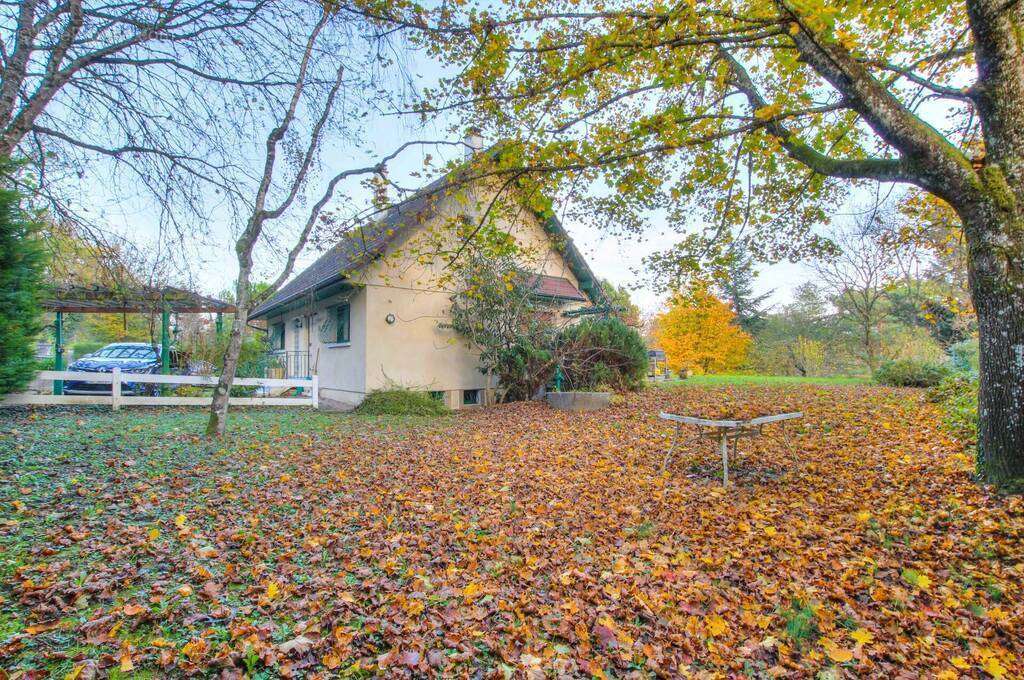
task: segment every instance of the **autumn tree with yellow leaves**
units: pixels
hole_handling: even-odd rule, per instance
[[[972,303],[977,313],[981,352],[978,463],[983,480],[1024,486],[1024,266],[1024,22],[1024,3],[1004,0],[971,0],[849,3],[832,0],[707,0],[673,3],[647,1],[521,0],[501,4],[468,0],[465,25],[443,30],[444,40],[432,39],[430,47],[444,53],[454,75],[422,109],[425,114],[454,108],[453,98],[468,104],[464,117],[491,138],[505,140],[499,171],[531,178],[535,195],[559,194],[581,222],[631,235],[655,233],[646,214],[658,209],[680,233],[653,262],[671,274],[691,275],[721,269],[733,243],[743,238],[758,261],[794,260],[835,250],[816,230],[858,186],[886,193],[894,185],[925,193],[948,208],[963,233]]]
[[[661,348],[665,351],[669,367],[676,372],[689,370],[699,374],[722,372],[738,368],[746,359],[751,337],[736,324],[736,315],[728,305],[716,297],[705,284],[697,284],[686,292],[678,293],[670,300],[668,309],[656,317],[654,323],[655,336]]]

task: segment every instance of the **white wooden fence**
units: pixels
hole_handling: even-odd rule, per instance
[[[60,404],[64,405],[109,404],[115,411],[125,406],[205,406],[210,404],[212,396],[170,396],[128,395],[122,394],[123,383],[213,386],[217,384],[218,376],[167,375],[124,373],[117,367],[112,373],[105,373],[74,371],[39,371],[37,378],[45,380],[80,381],[111,384],[111,394],[38,394],[22,393],[8,395],[0,400],[0,406]],[[310,378],[235,378],[233,386],[253,386],[267,389],[278,388],[302,388],[301,396],[285,397],[229,397],[229,405],[248,406],[310,406],[318,409],[318,377],[314,375]]]

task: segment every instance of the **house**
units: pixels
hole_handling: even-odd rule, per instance
[[[562,313],[588,307],[602,299],[598,281],[556,217],[540,215],[515,194],[499,193],[484,184],[458,181],[458,171],[430,184],[389,210],[376,222],[352,231],[253,312],[252,318],[266,321],[272,347],[290,376],[318,375],[321,403],[355,406],[371,391],[396,385],[430,392],[453,408],[491,403],[495,396],[479,366],[478,353],[445,325],[455,292],[447,281],[450,257],[438,255],[466,236],[458,225],[471,226],[487,222],[516,241],[520,266],[530,273],[536,294]]]

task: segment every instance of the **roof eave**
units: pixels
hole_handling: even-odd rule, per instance
[[[249,317],[250,320],[266,319],[281,313],[286,312],[296,307],[296,303],[304,297],[317,294],[323,289],[346,281],[346,277],[340,274],[317,283],[312,286],[297,292],[270,305],[262,305],[256,308]]]

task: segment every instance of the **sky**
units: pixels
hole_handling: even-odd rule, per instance
[[[629,288],[635,301],[646,315],[660,310],[665,297],[656,293],[642,264],[645,256],[671,247],[679,235],[652,215],[650,228],[642,240],[620,240],[562,215],[565,227],[598,276]],[[310,195],[316,196],[326,177],[342,169],[372,163],[408,139],[458,140],[462,134],[452,121],[443,117],[424,123],[400,116],[372,115],[365,124],[363,143],[359,148],[329,136],[324,145],[318,181],[312,181]],[[123,181],[116,194],[110,188],[118,183],[108,167],[86,178],[79,197],[95,220],[150,254],[160,249],[165,236],[156,217],[156,210],[143,192],[124,191]],[[235,234],[228,218],[218,219],[216,206],[212,200],[207,212],[213,217],[211,231],[191,237],[184,267],[177,268],[174,283],[188,286],[206,294],[216,295],[232,287],[237,274],[232,242]],[[778,306],[790,301],[793,288],[814,277],[807,265],[783,263],[761,267],[755,283],[756,294],[769,294],[768,304]],[[291,245],[289,236],[305,218],[305,211],[299,210],[293,219],[271,227],[271,236],[281,236],[275,249],[264,246],[257,250],[257,278],[270,279],[279,271],[280,255]],[[404,186],[414,187],[426,182],[408,175],[422,168],[425,149],[411,149],[389,165],[389,176]],[[339,187],[336,205],[367,205],[369,194],[356,178]],[[407,68],[423,84],[434,83],[440,74],[436,66],[413,54]],[[260,142],[265,133],[257,130],[252,149],[239,151],[255,169],[262,161]],[[295,274],[314,261],[331,242],[308,248],[298,261]],[[450,158],[463,150],[443,147],[429,150],[435,157]],[[498,141],[487,139],[485,145]]]
[[[598,276],[629,288],[634,300],[645,314],[655,313],[662,307],[665,296],[656,292],[643,266],[644,256],[671,247],[678,235],[659,221],[660,217],[652,215],[651,227],[641,240],[621,240],[589,225],[578,223],[567,217],[563,220],[567,230]],[[99,179],[82,193],[91,213],[100,222],[144,250],[154,252],[161,238],[160,228],[155,218],[155,210],[142,193],[129,197],[107,191],[107,181],[99,174]],[[179,271],[174,275],[179,281],[205,294],[216,295],[232,287],[237,274],[237,266],[232,249],[233,232],[225,220],[208,234],[195,236],[187,260],[188,271]],[[458,135],[440,121],[424,129],[418,126],[414,129],[392,118],[383,118],[373,125],[367,135],[370,151],[360,153],[345,145],[327,144],[324,149],[321,177],[339,169],[365,163],[370,158],[386,154],[401,140],[413,138],[457,139]],[[754,286],[757,293],[770,293],[768,304],[778,306],[790,301],[792,289],[814,276],[809,268],[803,264],[782,263],[761,266]],[[403,186],[415,187],[427,181],[408,176],[421,168],[426,151],[413,149],[389,165],[389,176]],[[339,189],[337,205],[349,201],[355,205],[366,205],[370,196],[356,179]],[[269,249],[264,245],[262,257],[257,255],[257,276],[268,279],[277,274],[279,260],[265,256]],[[328,241],[306,249],[296,264],[295,275],[310,264],[330,245]],[[436,157],[450,156],[461,151],[438,148],[430,151]],[[301,220],[284,223],[286,233]]]
[[[656,293],[643,267],[643,257],[669,247],[677,236],[653,218],[651,228],[642,240],[622,240],[604,233],[592,226],[565,220],[567,230],[598,276],[629,288],[634,300],[644,313],[655,313],[662,306],[665,296]],[[189,272],[178,274],[191,279],[190,284],[203,293],[214,295],[232,286],[238,270],[228,241],[233,234],[225,226],[202,240],[197,237],[195,252],[189,258]],[[153,209],[144,199],[126,200],[121,197],[106,197],[100,186],[92,192],[92,212],[106,225],[144,249],[153,249],[159,238],[159,228],[153,217]],[[804,264],[780,263],[773,265],[761,265],[755,284],[756,293],[770,293],[769,304],[781,305],[791,300],[791,290],[814,275]],[[393,143],[395,132],[382,126],[373,136],[374,147],[382,149]],[[420,164],[421,154],[410,153],[392,170],[393,176],[412,169]],[[309,247],[296,264],[295,274],[313,262],[322,252],[325,242],[320,248]],[[349,182],[343,194],[358,204],[367,201],[366,192],[355,182]],[[268,262],[261,273],[267,277],[275,273],[273,265]],[[416,185],[417,179],[403,180],[403,184]],[[335,149],[327,152],[342,155],[343,150]]]

